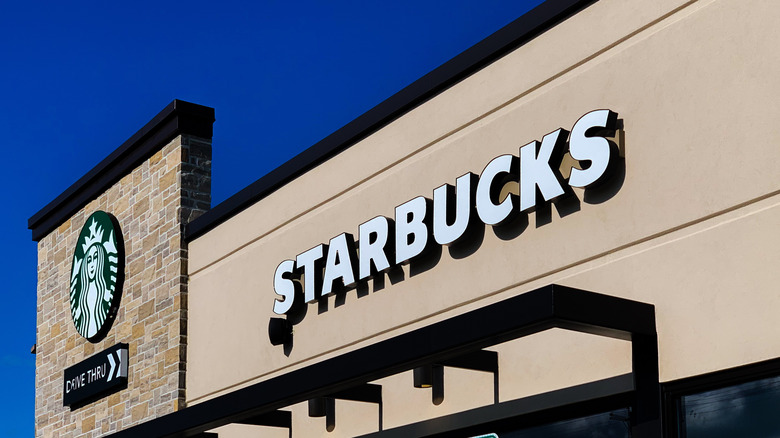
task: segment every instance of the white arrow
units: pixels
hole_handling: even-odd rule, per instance
[[[116,364],[114,360],[113,355],[112,353],[108,353],[108,358],[110,366],[110,370],[109,370],[107,382],[111,380],[114,374],[114,371],[116,367]]]

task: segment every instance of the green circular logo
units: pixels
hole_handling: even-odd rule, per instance
[[[70,283],[70,304],[73,321],[78,333],[92,342],[100,340],[109,330],[118,310],[124,274],[124,247],[118,222],[112,215],[102,211],[97,211],[88,218],[81,231],[74,252]]]

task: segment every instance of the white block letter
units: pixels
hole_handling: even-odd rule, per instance
[[[617,157],[618,151],[615,145],[599,134],[600,130],[602,135],[612,136],[617,126],[617,113],[607,110],[595,110],[584,115],[573,125],[569,147],[570,154],[576,161],[589,161],[590,165],[583,169],[572,168],[569,183],[572,187],[586,188],[604,181],[609,177],[609,171]]]

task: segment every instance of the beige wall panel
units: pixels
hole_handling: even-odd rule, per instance
[[[578,267],[678,229],[780,190],[780,176],[774,163],[780,161],[780,109],[775,100],[780,59],[769,41],[780,40],[775,21],[780,4],[766,1],[745,8],[740,1],[701,2],[683,9],[506,106],[400,162],[341,196],[295,219],[296,211],[317,203],[355,182],[351,169],[393,163],[383,155],[391,143],[354,148],[296,181],[192,244],[190,255],[196,262],[190,284],[190,346],[188,352],[188,401],[196,402],[222,391],[251,383],[518,293],[575,274]],[[586,111],[607,107],[619,112],[626,125],[626,179],[614,197],[599,204],[581,203],[580,210],[562,218],[553,210],[551,223],[539,224],[532,214],[527,228],[517,238],[501,240],[487,227],[480,247],[466,258],[454,258],[445,248],[436,267],[402,280],[358,298],[354,290],[338,303],[332,296],[325,308],[310,304],[306,318],[295,328],[294,346],[288,357],[268,342],[266,331],[273,300],[272,277],[278,263],[342,232],[356,233],[358,224],[378,214],[392,216],[395,206],[417,195],[430,196],[432,189],[470,170],[479,173],[487,162],[561,126],[568,129]],[[663,378],[670,379],[735,362],[732,352],[717,354],[717,343],[745,350],[745,359],[776,356],[778,335],[763,322],[765,314],[777,313],[774,301],[743,303],[729,293],[711,295],[713,287],[750,285],[758,293],[777,282],[778,276],[747,263],[757,245],[769,245],[769,219],[760,223],[763,233],[740,225],[732,233],[749,233],[756,245],[726,247],[711,237],[679,251],[649,252],[626,259],[624,268],[568,278],[567,284],[658,304]],[[603,11],[620,27],[618,17],[655,9],[646,2],[601,2],[595,5],[616,8]],[[711,330],[687,330],[690,311],[703,320],[723,320]],[[262,211],[293,219],[267,235],[275,219],[262,219]],[[597,19],[590,9],[571,20],[583,27]],[[698,258],[718,253],[724,256],[696,270]],[[519,77],[532,63],[517,57],[514,68]],[[577,45],[579,34],[558,34],[558,27],[550,33]],[[778,255],[764,246],[760,267]],[[680,297],[679,284],[691,284],[691,296]],[[402,138],[391,127],[376,137]],[[734,330],[759,336],[745,342]],[[250,236],[264,236],[234,252]],[[412,113],[407,120],[418,123],[426,117]],[[748,327],[734,325],[749,319]]]
[[[557,329],[553,329],[524,338],[499,345],[491,349],[499,353],[499,375],[500,401],[512,400],[525,396],[575,385],[630,372],[630,346],[628,342]],[[432,389],[413,388],[412,372],[408,371],[373,382],[382,386],[383,407],[381,413],[381,423],[384,430],[493,404],[494,398],[493,374],[452,368],[445,368],[444,385],[444,401],[438,405],[432,404]],[[336,428],[331,432],[326,431],[325,418],[308,418],[306,402],[285,408],[293,412],[293,437],[314,437],[319,436],[333,438],[350,437],[379,430],[379,410],[376,405],[336,400]],[[287,437],[287,429],[240,425],[231,425],[212,430],[224,438]],[[568,351],[567,357],[561,358],[560,351]]]
[[[661,381],[668,381],[769,359],[780,356],[780,328],[776,322],[780,310],[780,254],[780,235],[777,231],[780,223],[780,195],[768,199],[637,246],[571,270],[555,281],[568,285],[655,303],[658,329]]]
[[[578,385],[629,373],[632,371],[630,342],[599,336],[559,329],[552,329],[546,331],[505,343],[491,348],[499,353],[500,381],[500,401],[506,401]]]
[[[686,3],[681,0],[634,1],[629,5],[617,0],[601,0],[565,22],[461,82],[456,86],[437,96],[341,154],[309,172],[228,221],[223,225],[191,243],[190,273],[194,273],[281,226],[393,165],[515,99],[529,92],[650,23]],[[580,114],[570,121],[561,119],[554,117],[553,123],[573,123]],[[532,130],[527,134],[532,138],[543,133]]]
[[[494,399],[493,384],[493,376],[489,373],[444,367],[444,400],[438,405],[434,405],[432,401],[432,390],[428,388],[414,388],[413,383],[413,372],[409,371],[385,378],[374,383],[382,384],[383,408],[384,413],[383,422],[384,428],[389,429],[414,422],[438,417],[492,404]]]
[[[289,438],[289,432],[287,428],[266,427],[250,425],[232,424],[211,430],[210,433],[217,433],[219,438]]]
[[[557,329],[553,329],[489,348],[499,353],[499,401],[506,401],[607,378],[631,372],[631,356],[630,343],[614,339]],[[411,370],[374,382],[383,385],[384,425],[387,429],[492,404],[494,399],[492,374],[461,369],[445,368],[444,389],[444,401],[439,405],[434,405],[431,400],[431,390],[414,388],[412,384],[413,379]]]
[[[379,427],[379,409],[377,404],[365,403],[351,401],[335,400],[335,428],[330,432],[326,431],[326,417],[308,417],[308,406],[306,402],[293,405],[290,409],[293,415],[293,437],[349,438],[377,431]]]

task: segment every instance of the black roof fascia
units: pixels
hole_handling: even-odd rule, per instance
[[[480,349],[556,327],[632,341],[634,382],[637,395],[637,410],[649,411],[651,417],[659,415],[658,368],[654,306],[648,304],[557,285],[549,285],[338,356],[223,395],[109,435],[115,438],[190,437],[223,425],[235,423],[313,398],[323,396],[433,362],[449,359]],[[646,418],[640,411],[636,417]]]
[[[422,77],[299,154],[186,225],[185,230],[185,240],[195,239],[260,200],[277,190],[307,171],[326,161],[411,110],[512,50],[529,41],[597,0],[547,0],[540,5]]]
[[[173,100],[170,104],[108,156],[51,202],[28,219],[28,228],[32,230],[32,240],[38,241],[61,224],[86,204],[95,198],[113,184],[129,173],[142,162],[158,151],[174,137],[181,134],[187,134],[203,138],[211,138],[213,134],[213,123],[215,119],[215,109],[180,100]]]

